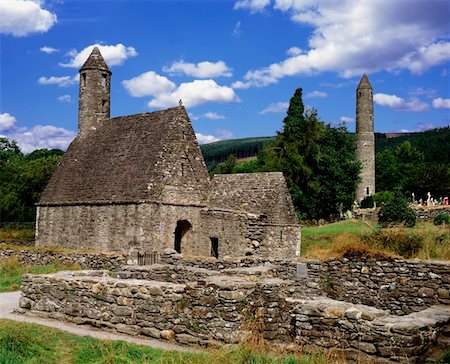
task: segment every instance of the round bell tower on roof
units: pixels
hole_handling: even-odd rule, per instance
[[[81,137],[92,131],[97,129],[100,125],[109,121],[110,117],[110,82],[112,74],[103,57],[98,47],[94,47],[89,57],[79,71],[80,75],[79,95],[78,130],[78,136]]]

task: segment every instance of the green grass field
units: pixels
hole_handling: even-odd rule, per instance
[[[326,359],[324,355],[319,353],[314,355],[285,355],[270,353],[262,350],[250,349],[247,345],[242,345],[215,350],[209,350],[193,353],[161,350],[119,341],[101,340],[88,337],[81,337],[69,334],[59,330],[38,325],[21,323],[5,320],[0,320],[0,364],[36,364],[41,363],[50,364],[54,363],[63,364],[111,364],[168,363],[172,364],[192,363],[225,364],[229,363],[294,364],[322,364],[333,363]]]

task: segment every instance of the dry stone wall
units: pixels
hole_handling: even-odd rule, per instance
[[[395,362],[416,362],[429,345],[450,325],[450,306],[433,306],[422,311],[402,316],[392,315],[387,311],[364,305],[357,305],[321,296],[309,298],[291,298],[292,281],[269,276],[277,271],[274,266],[233,267],[219,271],[187,266],[183,272],[181,268],[156,265],[152,267],[130,268],[112,274],[107,271],[62,272],[48,275],[24,275],[20,306],[25,311],[30,310],[54,318],[62,319],[79,324],[88,324],[132,335],[143,335],[177,341],[182,344],[218,345],[226,343],[236,343],[246,339],[250,335],[258,335],[270,342],[281,345],[294,344],[324,348],[336,348],[348,352],[356,351],[362,355],[382,357]]]

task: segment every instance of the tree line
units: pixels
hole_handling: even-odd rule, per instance
[[[35,220],[35,205],[38,201],[53,172],[61,158],[63,152],[59,150],[40,149],[28,154],[23,154],[15,141],[10,141],[6,138],[1,137],[0,140],[0,222],[31,222]]]

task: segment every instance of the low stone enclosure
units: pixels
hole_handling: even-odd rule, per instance
[[[20,305],[23,311],[135,335],[142,335],[170,340],[189,345],[219,345],[237,343],[251,336],[264,338],[268,343],[285,347],[299,345],[306,350],[313,348],[338,350],[353,358],[358,355],[368,362],[372,359],[399,362],[416,362],[422,360],[425,352],[439,337],[450,335],[450,262],[421,262],[353,255],[324,262],[310,260],[300,261],[271,260],[254,257],[221,259],[186,257],[168,252],[161,257],[160,263],[146,266],[124,266],[116,272],[101,270],[69,271],[43,275],[24,275]]]

